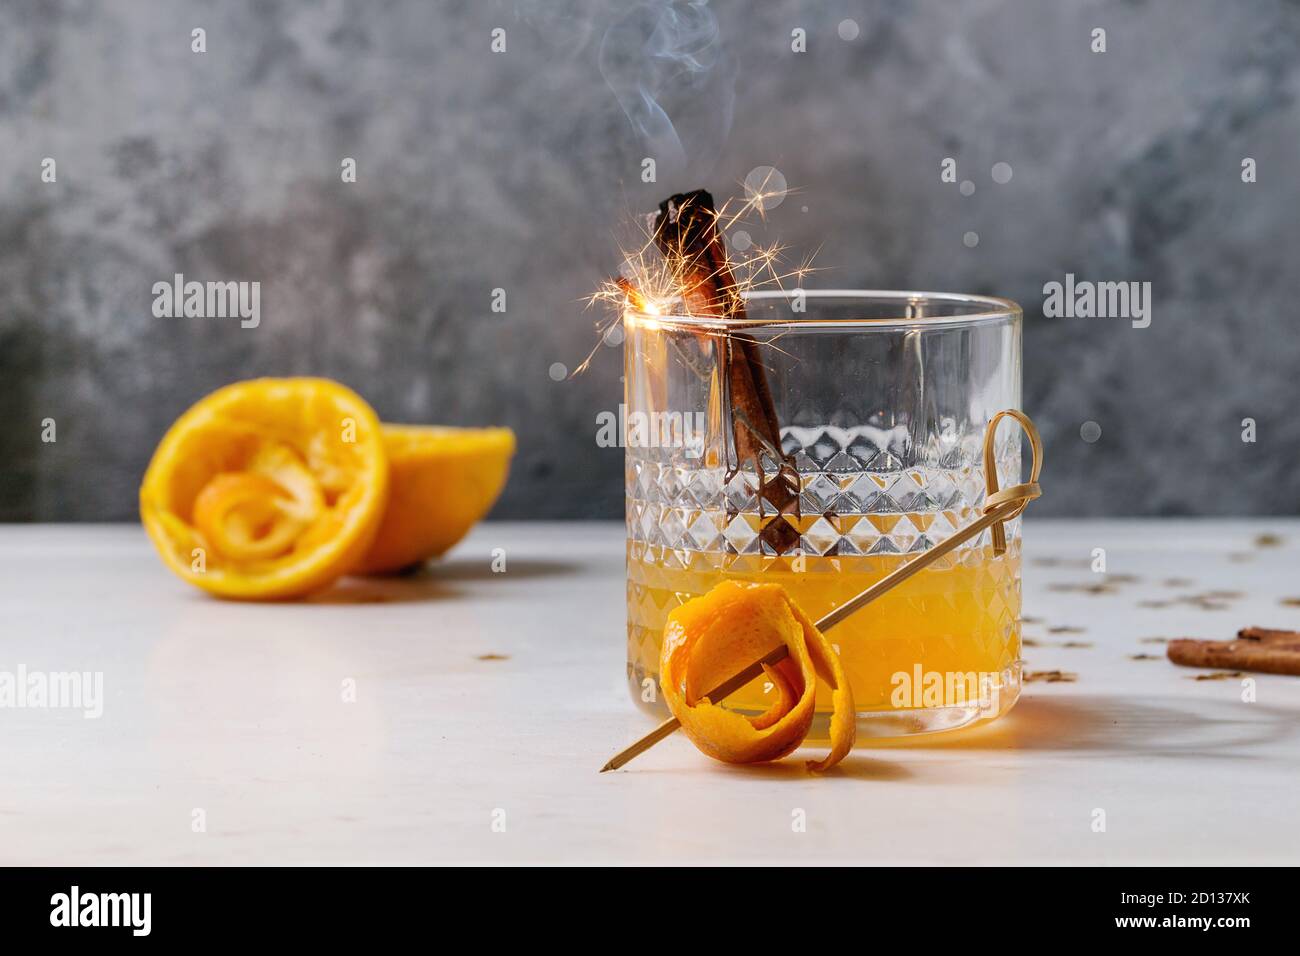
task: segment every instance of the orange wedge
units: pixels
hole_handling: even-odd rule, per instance
[[[456,544],[491,508],[505,484],[516,443],[510,428],[463,428],[383,424],[382,434],[390,465],[390,499],[375,541],[356,571],[373,574],[393,572],[442,554]]]
[[[807,762],[808,769],[819,773],[835,765],[851,750],[857,732],[851,691],[837,652],[780,585],[772,584],[743,584],[729,580],[672,611],[666,625],[660,660],[660,682],[666,703],[688,737],[708,756],[733,764],[778,760],[798,748],[807,735],[815,713],[815,680],[822,679],[832,689],[831,751],[823,760]],[[773,666],[764,666],[774,699],[766,712],[749,716],[721,707],[706,697],[707,692],[785,643],[790,655]]]
[[[150,462],[139,493],[142,522],[167,566],[183,579],[213,594],[238,599],[276,599],[300,596],[324,588],[358,564],[377,534],[388,497],[389,471],[379,421],[370,406],[349,388],[323,378],[255,379],[218,389],[187,410],[165,434]]]

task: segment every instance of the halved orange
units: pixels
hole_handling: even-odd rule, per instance
[[[265,379],[239,382],[213,392],[186,411],[164,435],[148,467],[139,493],[142,522],[167,566],[181,577],[212,594],[238,599],[274,599],[300,596],[323,588],[354,568],[376,537],[388,498],[389,470],[378,418],[363,398],[339,383],[319,378]]]
[[[382,432],[390,466],[390,499],[374,544],[355,571],[373,574],[397,571],[448,551],[490,510],[505,484],[516,438],[509,428],[469,428],[382,424]]]

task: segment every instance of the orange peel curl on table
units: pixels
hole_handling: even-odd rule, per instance
[[[831,751],[823,759],[806,763],[811,772],[829,770],[852,749],[857,729],[851,689],[836,650],[780,585],[727,582],[673,610],[666,625],[660,660],[660,681],[665,701],[689,738],[704,754],[724,762],[744,764],[777,760],[796,750],[807,736],[815,714],[816,681],[821,678],[832,690]],[[727,709],[708,699],[707,693],[741,669],[785,644],[789,655],[773,665],[763,664],[767,679],[773,684],[774,700],[766,712],[750,716]]]

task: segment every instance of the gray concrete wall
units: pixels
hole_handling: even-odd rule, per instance
[[[131,519],[137,483],[154,444],[173,418],[200,395],[235,378],[276,374],[334,375],[362,391],[386,419],[514,426],[521,450],[499,517],[619,517],[622,453],[595,447],[595,414],[619,403],[620,352],[602,347],[585,375],[556,383],[552,363],[576,367],[594,343],[592,320],[578,302],[617,261],[609,226],[677,189],[703,185],[726,194],[756,165],[774,164],[798,190],[754,236],[820,250],[818,284],[998,292],[1026,305],[1025,403],[1047,437],[1046,514],[1293,514],[1299,504],[1296,313],[1300,119],[1300,6],[1285,2],[971,0],[963,2],[716,2],[712,6],[735,79],[734,120],[725,139],[685,112],[671,82],[662,97],[682,134],[686,168],[663,168],[655,185],[639,181],[646,147],[600,70],[600,39],[628,5],[598,0],[350,3],[8,0],[0,11],[0,519]],[[262,282],[262,323],[153,317],[151,285],[179,271],[189,278]],[[1152,282],[1152,325],[1140,330],[1123,320],[1043,317],[1043,285],[1070,272],[1083,279]],[[945,156],[975,188],[969,197],[939,176]],[[358,182],[341,182],[342,158],[357,159]],[[506,53],[489,52],[492,28],[506,29]],[[1242,158],[1257,160],[1258,182],[1242,183]],[[207,53],[191,52],[192,28],[206,29]],[[1090,51],[1092,28],[1106,29],[1107,52]],[[807,53],[791,52],[792,29],[807,30]],[[1240,440],[1244,417],[1257,420],[1258,442]],[[57,182],[40,181],[44,157],[57,160]],[[507,312],[490,311],[495,287],[507,289]],[[41,442],[42,419],[57,421],[57,442]],[[1097,442],[1080,439],[1083,422],[1101,426]],[[993,164],[1010,164],[1011,180],[994,182]]]

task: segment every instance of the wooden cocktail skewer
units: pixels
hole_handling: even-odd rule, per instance
[[[1003,523],[1019,515],[1030,501],[1042,495],[1037,480],[1041,471],[1042,450],[1041,441],[1036,428],[1028,417],[1016,410],[1005,410],[995,415],[987,427],[984,446],[984,463],[987,492],[982,516],[952,534],[942,542],[912,559],[815,622],[814,626],[820,631],[825,632],[871,602],[990,527],[1001,528]],[[1033,457],[1029,482],[999,491],[994,450],[994,440],[998,423],[1005,416],[1014,417],[1023,427],[1030,440]],[[716,704],[762,674],[764,665],[773,665],[789,655],[788,647],[783,644],[711,690],[704,697]],[[680,728],[680,722],[673,716],[610,759],[601,769],[602,773],[620,768]],[[993,541],[994,553],[1000,555],[1005,551],[1005,535],[995,535]]]

